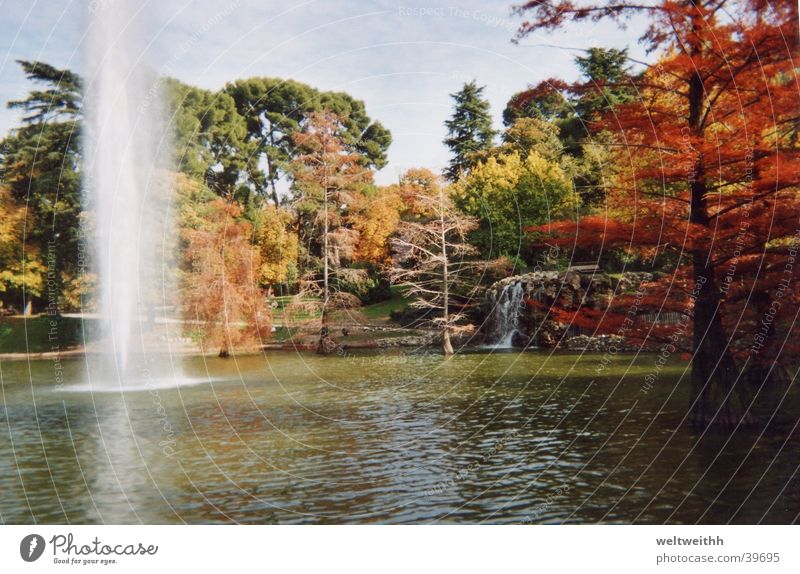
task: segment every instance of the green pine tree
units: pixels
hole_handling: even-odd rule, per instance
[[[465,84],[459,92],[451,95],[455,102],[453,117],[444,123],[448,129],[448,137],[443,141],[450,149],[453,155],[449,165],[445,172],[445,176],[452,181],[456,181],[461,175],[469,170],[475,160],[475,155],[490,148],[496,133],[492,127],[492,119],[489,111],[490,105],[483,95],[484,87],[479,87],[474,80]]]

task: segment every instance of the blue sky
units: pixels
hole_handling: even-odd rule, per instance
[[[635,40],[640,27],[633,24],[624,32],[609,24],[569,27],[555,33],[528,37],[520,47],[510,42],[521,19],[510,15],[511,2],[481,2],[477,0],[375,1],[340,0],[0,0],[0,97],[1,101],[22,97],[29,88],[14,59],[38,59],[82,72],[85,57],[88,4],[114,10],[115,2],[134,2],[142,5],[141,15],[147,20],[147,62],[158,71],[202,87],[216,89],[233,79],[254,76],[293,78],[325,90],[344,90],[365,101],[369,114],[391,129],[395,141],[389,153],[390,164],[378,176],[379,183],[395,182],[399,173],[410,167],[422,166],[438,170],[447,162],[448,152],[441,142],[445,134],[443,123],[452,110],[449,95],[472,78],[484,85],[499,129],[502,109],[512,94],[547,77],[575,78],[574,49],[595,46],[631,47],[633,57],[644,58]],[[0,109],[0,132],[4,133],[19,122],[17,112]]]

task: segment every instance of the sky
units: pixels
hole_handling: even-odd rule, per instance
[[[389,128],[393,136],[388,165],[377,176],[378,183],[392,183],[409,167],[427,167],[438,171],[448,162],[444,122],[453,110],[450,95],[471,79],[484,86],[499,130],[502,111],[509,98],[515,93],[552,76],[571,81],[578,76],[573,60],[585,47],[629,47],[632,56],[644,60],[643,50],[636,42],[641,26],[634,22],[624,31],[609,23],[572,25],[556,32],[529,36],[517,46],[510,42],[522,19],[510,14],[513,1],[438,0],[340,0],[0,0],[0,101],[23,98],[29,87],[15,59],[40,60],[82,73],[87,56],[89,10],[113,10],[119,1],[140,5],[145,51],[141,55],[154,70],[204,88],[218,89],[234,79],[261,76],[297,79],[322,90],[346,91],[365,102],[369,115]],[[0,134],[19,124],[19,113],[0,108]]]

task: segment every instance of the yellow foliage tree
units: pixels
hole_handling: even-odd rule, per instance
[[[546,158],[535,150],[522,157],[518,151],[496,154],[474,166],[470,173],[452,186],[456,204],[468,214],[477,218],[480,225],[472,238],[486,256],[521,256],[530,239],[526,231],[529,227],[542,224],[576,215],[580,202],[570,180],[557,162]]]
[[[271,289],[276,286],[295,282],[298,278],[297,263],[299,251],[299,241],[298,234],[291,228],[295,216],[289,211],[271,204],[266,204],[257,212],[256,244],[261,256],[260,281]]]
[[[4,304],[19,303],[20,308],[24,307],[23,293],[29,298],[42,296],[43,280],[46,269],[37,256],[35,249],[23,243],[24,228],[28,217],[28,226],[32,224],[28,210],[16,203],[7,189],[0,187],[0,300]]]
[[[362,210],[352,216],[353,226],[358,233],[359,239],[356,254],[356,258],[361,261],[378,264],[385,264],[391,259],[390,250],[390,238],[396,231],[400,218],[400,211],[403,204],[395,186],[391,186],[381,190],[377,195],[368,199]]]

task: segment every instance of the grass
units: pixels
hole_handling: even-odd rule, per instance
[[[34,317],[6,317],[0,318],[0,353],[33,353],[46,352],[82,346],[84,342],[84,335],[88,341],[96,339],[99,321],[94,319],[83,319],[72,317],[52,317],[43,315]]]
[[[403,309],[408,306],[410,300],[404,296],[402,287],[397,286],[391,286],[392,297],[390,299],[374,304],[366,306],[361,309],[362,314],[369,320],[382,319],[387,319],[392,311],[398,311]]]
[[[391,289],[392,296],[390,299],[373,304],[364,306],[358,309],[358,313],[369,321],[388,319],[391,312],[401,310],[408,306],[410,301],[403,294],[402,288],[394,285]],[[273,321],[278,324],[284,324],[288,320],[296,322],[320,317],[320,312],[293,312],[287,313],[287,307],[294,302],[293,296],[280,296],[273,299],[277,302],[277,307],[273,309]]]

